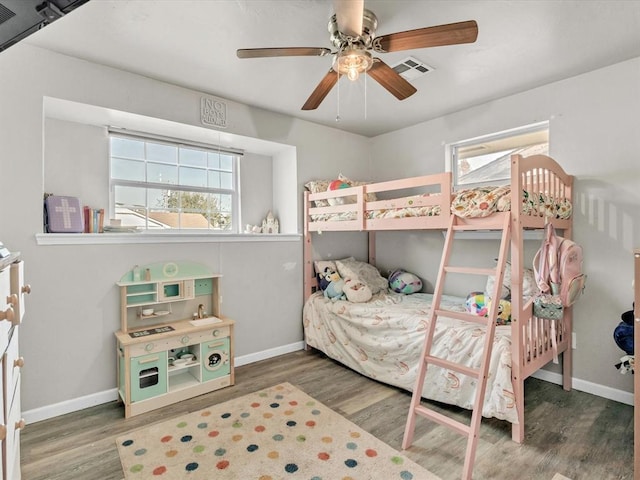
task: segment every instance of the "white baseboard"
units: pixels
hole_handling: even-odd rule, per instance
[[[27,424],[31,424],[40,421],[70,413],[101,404],[118,400],[118,390],[115,388],[109,390],[88,395],[23,412],[22,416]],[[235,358],[235,367],[241,366],[288,353],[304,349],[304,341],[294,343]]]
[[[77,411],[90,407],[109,402],[114,401],[118,399],[118,390],[115,388],[109,390],[88,395],[76,398],[51,405],[41,407],[23,412],[22,415],[27,425],[40,421]]]
[[[275,357],[281,355],[304,349],[305,343],[302,341],[294,343],[251,354],[240,356],[242,357],[235,357],[235,365],[236,367]]]
[[[574,377],[572,380],[572,387],[573,389],[598,396],[625,404],[634,405],[634,394],[629,392],[624,391],[582,380]],[[541,369],[534,373],[532,377],[540,379],[555,384],[562,385],[562,374]]]
[[[105,403],[118,400],[118,392],[115,388],[109,390],[88,395],[55,404],[22,412],[26,423],[30,424]],[[572,378],[572,387],[577,390],[629,405],[634,405],[634,394],[579,379]],[[235,367],[241,366],[300,350],[305,347],[302,341],[242,356],[235,358]],[[543,370],[539,370],[531,376],[555,384],[562,385],[562,374]]]

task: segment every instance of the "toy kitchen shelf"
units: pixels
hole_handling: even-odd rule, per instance
[[[126,418],[234,384],[233,335],[234,321],[221,315],[219,285],[221,275],[213,273],[203,265],[188,262],[176,263],[170,262],[138,266],[126,273],[117,284],[120,290],[121,306],[121,330],[116,332],[119,394],[124,404]]]

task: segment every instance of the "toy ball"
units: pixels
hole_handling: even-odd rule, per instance
[[[486,297],[483,292],[472,292],[466,297],[465,306],[467,312],[474,314],[478,316],[486,316],[488,309],[485,302],[490,298]]]
[[[498,306],[498,312],[496,320],[496,325],[506,325],[511,323],[511,303],[507,300],[501,299]],[[491,306],[491,300],[489,297],[487,304],[487,313]]]
[[[328,203],[333,206],[353,203],[357,200],[355,196],[348,196],[346,197],[331,198],[327,199]],[[352,187],[347,183],[341,180],[334,180],[329,184],[328,191],[333,191],[346,188]]]
[[[339,180],[333,180],[329,185],[328,190],[332,191],[344,188],[349,188],[350,186],[349,184],[343,181]]]

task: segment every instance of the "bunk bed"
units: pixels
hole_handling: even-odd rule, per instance
[[[319,289],[314,265],[312,240],[314,234],[335,231],[368,231],[369,255],[368,264],[375,266],[375,232],[387,230],[446,230],[451,223],[462,222],[478,230],[498,230],[510,223],[511,324],[496,327],[483,412],[483,416],[500,418],[512,423],[512,440],[521,443],[524,438],[524,380],[562,353],[563,389],[571,390],[571,354],[572,308],[566,308],[563,319],[554,325],[550,320],[534,317],[526,270],[524,263],[524,231],[542,228],[550,221],[569,239],[572,235],[571,201],[573,177],[567,174],[556,161],[544,154],[525,157],[514,154],[511,158],[511,179],[509,184],[495,189],[478,189],[453,192],[450,172],[368,184],[352,184],[349,188],[304,193],[304,297],[303,325],[306,345],[319,350],[350,368],[374,379],[411,391],[414,386],[432,295],[423,293],[404,295],[382,289],[366,303],[328,300]],[[482,335],[477,326],[469,327],[454,319],[439,319],[433,345],[444,354],[467,356],[469,363],[477,362]],[[430,365],[422,394],[424,398],[470,408],[473,401],[465,391],[464,381],[440,367]],[[442,300],[449,310],[464,311],[464,299],[445,296]],[[483,199],[487,193],[491,199],[489,209]],[[471,208],[461,200],[470,200]]]

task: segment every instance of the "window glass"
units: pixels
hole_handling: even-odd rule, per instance
[[[116,185],[114,191],[115,197],[119,200],[116,203],[117,206],[146,207],[146,194],[145,190],[137,188]]]
[[[237,233],[238,228],[235,216],[238,210],[237,165],[238,156],[204,148],[192,148],[179,143],[160,142],[143,138],[112,135],[110,139],[111,152],[110,163],[112,193],[111,218],[121,219],[123,226],[134,226],[140,229],[155,231],[168,230],[195,230],[220,231]]]
[[[177,164],[177,147],[175,146],[163,144],[147,142],[146,145],[146,160],[151,161],[160,162],[172,164]]]
[[[162,164],[148,162],[147,165],[147,182],[157,183],[178,184],[178,170],[177,166]]]
[[[140,142],[135,141],[124,138],[111,138],[111,153],[112,157],[116,157],[134,159],[144,159],[144,144]]]
[[[111,177],[117,179],[141,181],[145,181],[145,164],[144,162],[113,157],[111,163]]]
[[[180,167],[180,185],[185,185],[201,187],[207,187],[207,169],[201,169],[185,167]]]
[[[187,165],[199,167],[207,167],[207,152],[200,150],[191,149],[185,148],[180,148],[180,165]]]
[[[525,157],[537,154],[549,154],[549,135],[548,122],[543,123],[485,136],[452,144],[450,150],[450,167],[453,174],[454,189],[485,185],[500,185],[509,183],[511,168],[511,155],[519,154]]]

